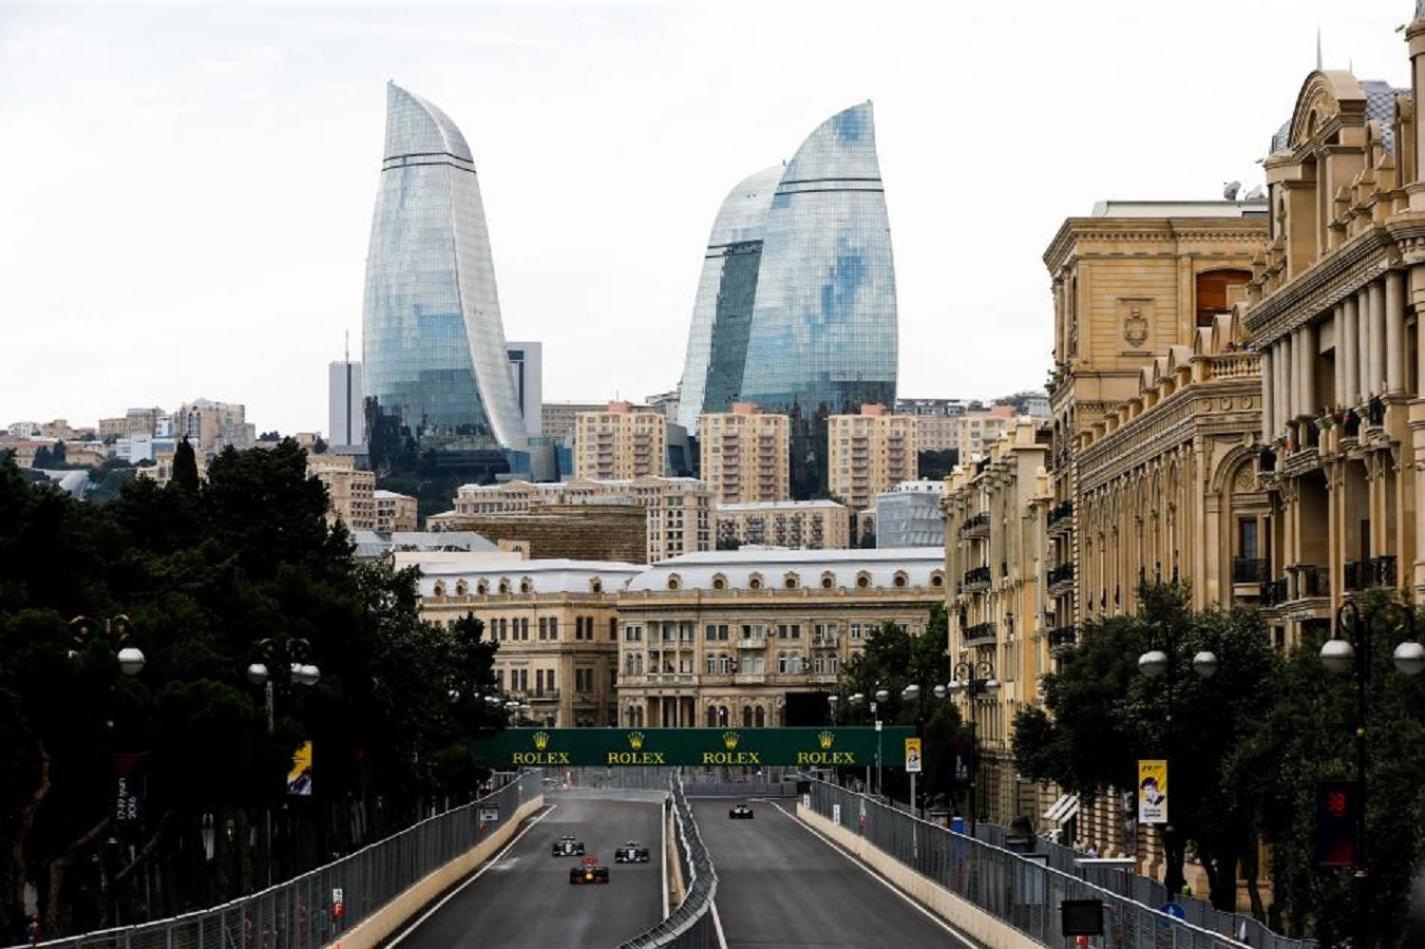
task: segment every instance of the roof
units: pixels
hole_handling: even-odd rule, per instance
[[[376,557],[395,550],[445,550],[492,551],[499,550],[498,546],[476,532],[468,531],[387,531],[357,530],[352,532],[358,558]]]
[[[857,589],[856,580],[863,572],[869,576],[869,589],[895,588],[895,574],[904,571],[908,587],[930,588],[932,575],[943,575],[945,560],[944,547],[937,546],[881,550],[867,549],[841,550],[793,550],[767,549],[703,552],[672,558],[647,567],[627,585],[628,591],[667,591],[670,576],[678,576],[678,588],[684,590],[712,590],[714,576],[722,576],[726,589],[749,591],[753,575],[760,575],[765,584],[779,586],[785,573],[797,573],[803,586],[817,585],[823,574],[832,574],[832,588]]]
[[[372,496],[377,499],[403,499],[416,500],[414,497],[397,492],[381,489],[375,489]]]
[[[826,499],[797,501],[735,502],[717,504],[717,511],[730,513],[768,511],[775,510],[783,511],[846,510],[845,506],[837,502]]]
[[[1253,200],[1112,200],[1099,201],[1095,204],[1091,216],[1097,218],[1209,218],[1240,217],[1265,211],[1267,207],[1265,199]]]
[[[1387,151],[1393,150],[1393,128],[1395,113],[1395,98],[1399,93],[1410,97],[1411,89],[1395,89],[1386,82],[1374,80],[1361,80],[1360,84],[1366,95],[1365,117],[1367,121],[1376,121],[1380,123],[1382,144]]]
[[[470,585],[472,594],[481,580],[487,582],[492,591],[498,590],[501,581],[506,581],[512,591],[518,591],[522,581],[529,580],[532,594],[591,593],[591,581],[598,579],[606,592],[615,592],[645,568],[640,565],[622,562],[561,559],[536,559],[513,562],[491,562],[470,564],[422,563],[419,587],[422,596],[433,596],[437,581],[444,581],[448,593],[454,593],[455,584],[464,579]]]

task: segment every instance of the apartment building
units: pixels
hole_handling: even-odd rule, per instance
[[[747,546],[770,546],[794,549],[843,549],[851,547],[850,512],[844,505],[828,500],[810,501],[778,501],[751,503],[718,504],[715,511],[718,548],[725,549]]]
[[[728,412],[708,413],[699,416],[700,460],[700,476],[712,489],[714,500],[721,505],[744,503],[785,501],[790,497],[789,462],[790,418],[784,414],[764,414],[752,403],[733,403]]]
[[[666,417],[658,410],[626,402],[609,402],[606,407],[597,411],[581,412],[576,415],[574,454],[576,479],[631,479],[665,474],[667,448]]]
[[[415,497],[376,488],[373,492],[375,530],[383,532],[402,531],[415,531],[418,519],[418,501]]]
[[[828,489],[830,493],[856,512],[873,507],[876,495],[889,489],[896,483],[917,478],[917,417],[890,414],[883,405],[867,404],[856,415],[832,415],[827,418]]]
[[[967,463],[976,456],[987,454],[991,446],[997,441],[1001,434],[1015,425],[1017,414],[1012,405],[995,405],[988,409],[969,412],[955,420],[958,426],[956,447],[960,463]]]
[[[354,456],[325,453],[318,455],[308,455],[307,474],[319,480],[326,489],[328,497],[328,519],[330,523],[343,522],[350,531],[378,529],[375,477],[374,472],[357,469]]]

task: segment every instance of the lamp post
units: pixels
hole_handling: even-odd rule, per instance
[[[101,621],[82,615],[75,616],[69,621],[74,647],[70,652],[71,659],[93,639],[101,625],[104,637],[118,647],[116,657],[121,672],[130,679],[140,674],[146,664],[146,657],[138,647],[131,645],[130,629],[131,621],[126,614],[116,614]]]
[[[1416,639],[1413,612],[1409,605],[1388,603],[1381,607],[1367,606],[1363,612],[1354,600],[1347,600],[1337,611],[1337,631],[1352,638],[1333,638],[1326,641],[1320,651],[1321,662],[1329,672],[1340,675],[1356,674],[1355,743],[1357,799],[1354,855],[1355,923],[1352,945],[1364,949],[1371,945],[1367,900],[1369,883],[1369,869],[1366,834],[1367,780],[1367,733],[1372,652],[1372,629],[1377,617],[1395,611],[1401,616],[1393,630],[1404,637],[1393,649],[1393,663],[1399,673],[1407,677],[1415,677],[1425,670],[1425,647]]]
[[[924,703],[921,686],[912,682],[902,690],[901,697],[905,702],[918,702],[919,706],[916,722],[917,736],[921,736],[921,728],[924,717]],[[910,770],[908,774],[910,787],[910,803],[913,811],[917,817],[921,817],[916,791],[917,773]]]
[[[866,700],[864,693],[857,692],[852,694],[847,701],[853,708],[858,708],[865,704]],[[872,792],[871,775],[871,766],[867,763],[866,770],[865,786],[868,794]],[[873,702],[872,709],[873,715],[875,710],[875,706]]]
[[[1154,622],[1152,647],[1139,656],[1138,665],[1140,672],[1151,680],[1165,676],[1164,734],[1162,739],[1164,762],[1169,761],[1173,735],[1174,687],[1176,683],[1179,661],[1179,644],[1181,631],[1175,624]],[[1219,663],[1217,656],[1209,650],[1198,650],[1191,660],[1192,670],[1203,679],[1209,679],[1218,671]],[[1172,824],[1170,811],[1167,823],[1162,825],[1163,844],[1166,852],[1175,830]],[[1180,872],[1181,861],[1170,859],[1168,873]],[[1172,880],[1179,886],[1169,886],[1170,896],[1181,886],[1180,881]]]
[[[978,804],[978,756],[977,699],[982,695],[992,695],[998,691],[1000,684],[995,675],[992,663],[986,660],[956,662],[952,668],[952,679],[945,688],[946,693],[955,694],[965,691],[970,707],[970,725],[971,737],[970,760],[970,829],[972,838],[976,831]],[[937,696],[942,694],[938,685],[936,691]]]

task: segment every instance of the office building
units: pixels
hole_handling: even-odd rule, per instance
[[[856,512],[875,506],[875,496],[900,482],[917,479],[917,417],[892,415],[881,404],[867,404],[855,415],[832,415],[826,420],[829,492]]]
[[[850,513],[845,506],[830,500],[809,501],[778,501],[718,504],[715,512],[718,549],[735,549],[746,546],[766,546],[793,549],[845,549],[851,547]]]
[[[506,353],[517,400],[527,435],[532,438],[543,435],[542,400],[542,343],[531,341],[512,341],[506,343]]]
[[[786,415],[762,413],[756,405],[735,401],[727,412],[707,413],[699,418],[700,444],[700,476],[711,488],[717,504],[781,501],[790,498],[789,471],[789,419]]]
[[[599,411],[581,412],[576,416],[574,449],[575,477],[581,479],[627,479],[663,475],[666,469],[667,447],[666,419],[662,412],[627,402],[611,402]]]
[[[328,443],[333,450],[348,450],[363,447],[365,442],[364,392],[362,378],[362,364],[346,359],[329,363],[329,404]]]
[[[408,431],[422,447],[458,453],[525,449],[525,425],[508,365],[490,242],[472,153],[458,127],[437,107],[392,83],[388,83],[386,137],[368,254],[363,315],[364,382],[367,396],[375,400],[381,433]]]
[[[944,551],[941,547],[890,551],[856,550],[791,551],[749,550],[684,555],[649,567],[630,580],[618,598],[620,724],[631,727],[662,726],[751,727],[824,724],[828,695],[836,692],[840,670],[881,626],[892,623],[906,627],[913,636],[924,632],[933,608],[944,603]]]
[[[941,508],[941,500],[944,485],[941,481],[903,481],[888,491],[877,495],[875,505],[875,528],[876,546],[881,549],[911,547],[943,546],[945,538],[945,525]]]
[[[529,705],[528,717],[537,723],[554,727],[617,726],[618,622],[616,604],[621,588],[644,569],[630,563],[553,559],[535,559],[513,563],[491,562],[467,563],[421,562],[421,617],[445,627],[470,614],[484,624],[487,640],[496,643],[495,672],[500,688],[508,698]]]

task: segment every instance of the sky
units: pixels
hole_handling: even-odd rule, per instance
[[[543,341],[545,400],[641,398],[677,385],[705,242],[720,202],[741,177],[788,157],[820,122],[850,104],[871,99],[891,225],[899,299],[901,396],[985,398],[1042,385],[1051,359],[1052,309],[1042,254],[1065,217],[1088,214],[1099,199],[1215,199],[1227,180],[1261,183],[1260,161],[1315,62],[1318,27],[1326,66],[1408,87],[1409,66],[1402,34],[1412,0],[1194,0],[1021,0],[1017,2],[568,0],[473,1],[456,4],[0,5],[0,422],[62,418],[89,424],[137,405],[175,406],[198,396],[245,403],[259,430],[325,430],[327,362],[342,357],[344,333],[359,354],[365,257],[381,159],[387,78],[434,102],[460,126],[475,156],[490,231],[506,338]]]

